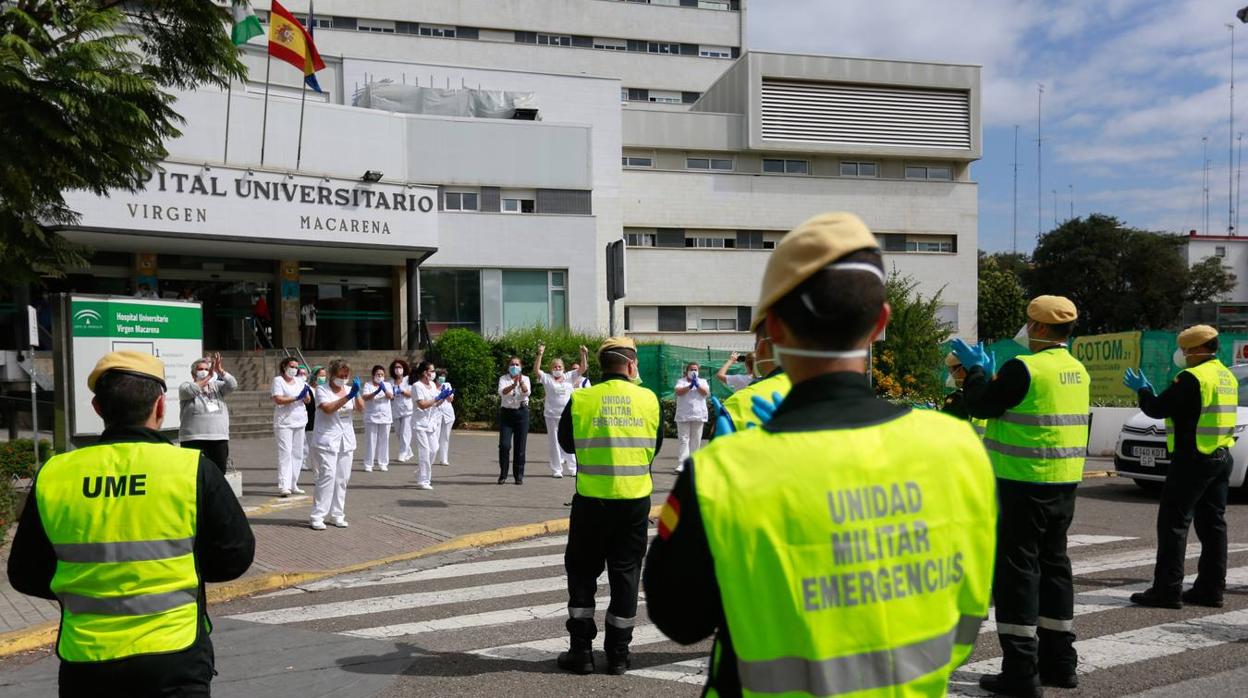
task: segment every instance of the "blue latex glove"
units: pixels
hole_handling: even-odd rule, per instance
[[[986,350],[981,342],[973,346],[968,344],[963,340],[959,338],[953,340],[951,349],[962,365],[968,372],[975,367],[983,367],[987,373],[993,361],[991,356]]]
[[[770,401],[763,397],[757,395],[752,397],[752,411],[762,424],[768,423],[774,415],[776,410],[783,400],[783,396],[777,392],[773,392],[772,397]]]
[[[438,394],[434,400],[443,400],[452,394],[451,389],[443,388]]]
[[[735,432],[735,427],[730,417],[726,411],[721,401],[718,398],[711,396],[710,401],[712,412],[715,416],[716,424],[712,439]]]
[[[360,380],[357,376],[353,381],[352,386],[347,396],[348,399],[352,399],[356,398],[359,394],[361,389],[361,384]]]
[[[1139,372],[1132,369],[1127,369],[1124,374],[1123,384],[1137,394],[1141,390],[1147,389],[1153,391],[1154,389],[1151,383],[1144,374],[1141,369]]]
[[[305,384],[303,389],[298,397],[299,401],[304,399],[312,394],[312,390],[310,386]]]

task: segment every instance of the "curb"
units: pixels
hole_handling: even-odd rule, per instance
[[[1083,474],[1084,479],[1089,479],[1112,478],[1117,477],[1116,471],[1101,470],[1099,471],[1088,471]]]
[[[563,518],[531,524],[518,525],[462,535],[429,547],[328,570],[301,572],[284,572],[237,580],[213,586],[207,589],[208,604],[217,604],[257,594],[275,591],[326,578],[365,570],[379,566],[429,557],[438,554],[507,543],[547,535],[565,533],[569,528],[570,518]],[[0,635],[0,658],[45,647],[54,643],[58,634],[58,622],[49,622]],[[654,505],[649,512],[650,519],[658,516],[662,505]]]

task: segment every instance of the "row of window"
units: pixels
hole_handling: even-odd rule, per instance
[[[668,104],[691,104],[697,101],[702,93],[694,91],[681,91],[638,88],[621,88],[621,102],[642,102]]]
[[[314,29],[344,30],[391,34],[405,34],[429,37],[495,41],[509,41],[550,46],[571,47],[668,55],[693,56],[722,59],[735,59],[741,54],[738,47],[691,44],[520,31],[495,30],[472,27],[389,20],[320,15],[314,18]],[[268,22],[268,12],[256,11],[261,22]]]
[[[678,228],[658,228],[654,229],[625,229],[625,244],[630,247],[727,249],[772,250],[783,235],[782,231],[713,230],[697,231]],[[889,253],[957,253],[956,236],[931,234],[878,233],[877,238],[883,251]]]
[[[774,174],[810,175],[810,161],[805,159],[773,158],[763,158],[762,163],[762,173]],[[953,167],[948,165],[906,165],[904,169],[905,180],[953,181]],[[688,155],[685,161],[685,168],[689,170],[728,172],[735,172],[735,157]],[[840,175],[844,177],[854,177],[873,178],[878,177],[879,169],[878,164],[874,162],[841,161]],[[655,160],[653,155],[633,155],[622,155],[621,162],[624,168],[654,168]]]
[[[536,326],[567,327],[567,273],[561,270],[442,269],[422,267],[419,271],[421,315],[427,322],[432,335],[436,336],[448,329],[461,328],[480,333],[495,334],[509,330]],[[482,286],[499,290],[483,295]]]
[[[667,305],[655,306],[631,305],[624,308],[624,329],[629,332],[749,332],[752,308],[748,306],[699,306]],[[937,318],[957,332],[959,325],[957,304],[940,304],[936,310]]]
[[[659,6],[684,7],[725,11],[735,11],[740,9],[740,0],[614,0],[616,1],[640,4],[647,4]]]
[[[444,195],[444,210],[451,211],[480,211],[480,195],[475,192],[464,192],[446,191]],[[504,213],[517,213],[530,214],[535,213],[536,201],[534,197],[522,194],[509,196],[505,195],[500,198],[500,211]]]

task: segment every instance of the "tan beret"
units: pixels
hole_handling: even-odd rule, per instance
[[[1050,295],[1043,295],[1035,298],[1029,303],[1027,310],[1027,317],[1034,321],[1052,325],[1064,324],[1074,322],[1077,318],[1077,310],[1075,305],[1066,297]]]
[[[957,357],[955,353],[951,352],[946,355],[944,361],[945,365],[950,368],[958,367],[962,365],[960,360]]]
[[[879,243],[862,220],[852,213],[830,212],[814,216],[786,234],[777,245],[767,262],[759,300],[750,329],[756,330],[774,304],[799,285],[829,264],[851,253],[866,249],[878,249]]]
[[[623,349],[636,351],[636,345],[633,339],[626,337],[610,337],[604,341],[599,348],[598,353],[614,349]]]
[[[117,371],[155,380],[165,387],[165,368],[163,362],[158,358],[152,355],[133,351],[115,351],[107,354],[100,359],[90,374],[87,381],[88,388],[93,392],[100,376],[109,371]]]
[[[1218,337],[1219,333],[1214,327],[1207,325],[1196,325],[1182,331],[1178,336],[1177,340],[1179,348],[1186,349],[1201,346]]]

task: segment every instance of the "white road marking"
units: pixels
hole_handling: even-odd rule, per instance
[[[304,591],[322,591],[336,589],[349,589],[372,586],[464,577],[503,572],[550,567],[562,567],[564,563],[564,553],[547,555],[449,564],[445,566],[426,569],[328,579],[301,585]]]
[[[1079,658],[1078,674],[1084,675],[1097,671],[1178,654],[1192,650],[1209,648],[1233,642],[1248,642],[1248,609],[1193,618],[1188,620],[1151,626],[1075,642]],[[976,686],[980,675],[998,673],[1002,667],[1000,657],[967,664],[955,673],[950,685],[950,696],[980,696],[989,695]]]
[[[445,618],[344,631],[339,634],[351,636],[373,638],[390,638],[417,635],[430,632],[502,625],[553,618],[564,618],[567,614],[567,602],[548,604],[456,616]],[[598,608],[606,608],[610,601],[609,597],[595,599]]]
[[[707,673],[709,666],[709,657],[702,657],[696,659],[683,661],[644,669],[635,669],[628,672],[629,676],[637,676],[697,685],[703,685],[707,680]]]
[[[570,639],[565,634],[558,637],[474,650],[469,653],[490,658],[507,659],[534,662],[552,660],[561,652],[568,649]],[[666,637],[654,625],[647,623],[640,623],[635,626],[632,642],[629,647],[635,648],[639,646],[667,641]]]
[[[1127,536],[1097,535],[1085,534],[1069,534],[1067,538],[1067,547],[1072,548],[1134,540],[1138,538]]]
[[[1093,557],[1072,562],[1073,575],[1077,576],[1134,567],[1151,567],[1155,563],[1156,553],[1155,548],[1144,548],[1110,555]],[[1199,556],[1201,548],[1199,544],[1187,546],[1186,559],[1193,559]],[[1235,553],[1248,551],[1248,544],[1233,544],[1228,547],[1228,553]]]

